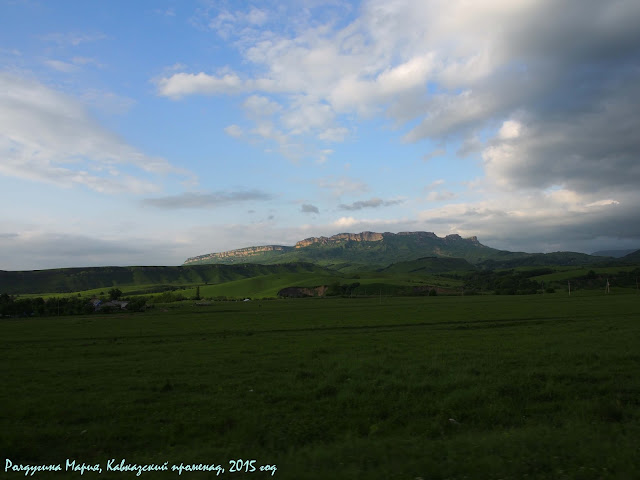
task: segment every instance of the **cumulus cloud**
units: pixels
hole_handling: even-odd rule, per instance
[[[69,187],[81,185],[96,191],[107,193],[148,193],[159,190],[159,185],[148,175],[160,175],[175,174],[182,176],[192,176],[189,172],[173,166],[164,159],[151,157],[139,151],[99,125],[85,110],[80,102],[34,81],[0,72],[0,153],[4,159],[0,163],[0,174],[49,183],[64,187]],[[141,174],[135,175],[119,171],[120,167],[137,169]]]
[[[161,95],[174,99],[178,99],[191,94],[198,94],[213,95],[227,93],[235,93],[244,89],[243,82],[236,73],[228,73],[220,75],[211,75],[201,72],[197,74],[179,73],[174,74],[170,77],[157,79],[158,90]]]
[[[280,106],[278,122],[272,126],[285,137],[312,134],[317,140],[342,141],[350,130],[344,115],[368,116],[384,112],[398,124],[415,124],[404,138],[411,142],[432,139],[460,138],[464,142],[458,153],[465,156],[485,147],[477,142],[477,133],[501,124],[495,141],[512,142],[522,138],[524,125],[512,118],[517,111],[530,115],[534,134],[549,123],[566,131],[566,136],[585,138],[599,126],[587,117],[595,104],[608,109],[609,131],[619,122],[635,121],[614,105],[624,98],[638,98],[632,87],[638,84],[638,57],[640,53],[640,4],[623,0],[554,2],[550,0],[516,2],[490,1],[486,2],[399,0],[371,0],[363,2],[356,18],[346,25],[331,18],[326,23],[314,24],[296,17],[295,29],[282,31],[254,29],[274,18],[294,17],[291,11],[248,8],[244,10],[208,12],[208,27],[235,41],[241,55],[253,68],[242,81],[238,72],[229,71],[220,75],[179,72],[159,80],[159,94],[176,98],[191,94],[246,93],[253,95],[286,94],[288,99]],[[503,177],[514,169],[498,156],[500,145],[493,145],[494,150],[485,153],[491,164],[490,173]],[[546,147],[546,158],[557,157],[552,147]],[[584,117],[575,126],[568,120],[576,115]],[[444,153],[440,148],[426,155],[425,159]],[[568,171],[577,168],[565,162]],[[542,148],[547,138],[536,143]],[[601,137],[614,133],[604,130]]]
[[[159,208],[168,209],[203,208],[211,208],[236,204],[243,202],[254,201],[266,201],[275,198],[271,194],[258,190],[254,190],[227,192],[202,193],[186,192],[179,195],[151,198],[143,199],[142,204]]]
[[[640,98],[640,71],[629,78],[615,82],[599,97],[591,97],[589,106],[585,103],[578,111],[563,110],[549,114],[545,112],[530,112],[521,122],[506,121],[482,153],[487,175],[501,185],[516,188],[547,188],[553,185],[562,185],[581,192],[617,189],[634,190],[640,182],[640,167],[637,160],[640,153],[640,139],[633,132],[640,131],[640,101],[633,99]]]
[[[243,106],[245,109],[253,115],[260,117],[265,116],[269,116],[283,109],[278,103],[264,96],[258,95],[251,95],[244,101]]]

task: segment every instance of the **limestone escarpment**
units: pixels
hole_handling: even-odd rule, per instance
[[[290,250],[292,247],[277,245],[265,245],[267,246],[248,247],[234,250],[203,255],[188,258],[184,263],[185,264],[200,262],[208,260],[221,259],[237,257],[242,258],[266,252],[284,252]]]
[[[366,231],[357,234],[349,233],[342,233],[328,237],[320,236],[322,237],[311,237],[303,240],[296,243],[295,248],[301,248],[316,244],[325,245],[347,241],[354,241],[361,242],[363,241],[374,242],[383,240],[384,234]]]

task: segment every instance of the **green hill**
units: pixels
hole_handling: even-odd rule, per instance
[[[406,273],[418,275],[429,274],[435,274],[448,272],[471,271],[476,269],[475,266],[463,259],[459,258],[424,257],[413,261],[401,262],[395,263],[381,270],[381,272],[388,273]]]
[[[619,258],[623,257],[627,255],[636,251],[636,249],[625,249],[623,250],[603,250],[591,253],[591,255],[595,256],[599,256]]]
[[[640,264],[640,250],[637,250],[624,256],[618,259],[622,262],[632,264]]]
[[[231,265],[153,266],[108,267],[71,268],[29,271],[0,271],[0,293],[14,294],[65,293],[115,287],[148,286],[179,285],[194,285],[219,284],[248,278],[278,274],[311,274],[326,273],[325,269],[316,265],[300,263],[273,265],[255,265],[251,264]]]
[[[502,269],[508,269],[520,267],[564,266],[573,266],[599,264],[613,259],[605,257],[596,256],[575,252],[554,252],[545,254],[541,253],[524,253],[514,258],[495,258],[486,260],[478,264],[479,267],[489,270]]]

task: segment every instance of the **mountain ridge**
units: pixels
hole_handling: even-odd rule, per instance
[[[489,260],[498,260],[502,261],[532,255],[524,252],[511,252],[492,248],[482,244],[475,235],[465,238],[457,234],[451,234],[441,237],[432,232],[421,231],[392,233],[364,231],[359,233],[341,233],[331,236],[308,237],[291,246],[279,245],[266,245],[206,254],[188,258],[182,265],[207,264],[239,264],[244,263],[271,264],[289,262],[309,262],[343,271],[373,268],[383,268],[393,263],[408,261],[430,256],[450,258],[461,258],[473,264],[477,264]]]
[[[317,252],[309,249],[328,249],[345,247],[354,250],[354,243],[361,247],[367,244],[374,244],[380,251],[380,245],[390,246],[394,245],[407,248],[411,241],[415,244],[423,244],[431,249],[420,252],[419,256],[411,255],[407,257],[391,258],[382,262],[386,265],[398,261],[405,261],[431,254],[448,257],[455,256],[456,251],[449,252],[447,248],[457,243],[468,242],[469,246],[499,251],[482,245],[475,236],[464,238],[457,234],[451,234],[444,237],[438,237],[435,233],[419,231],[415,232],[383,233],[365,231],[358,233],[340,233],[330,236],[311,237],[298,241],[293,246],[277,245],[267,245],[247,247],[220,252],[210,253],[187,258],[182,265],[203,264],[211,263],[218,264],[245,263],[276,263],[280,261],[312,261],[317,260]],[[323,260],[328,260],[325,254]],[[312,258],[307,258],[308,253]],[[341,259],[344,255],[338,255]],[[367,260],[366,264],[372,263]]]

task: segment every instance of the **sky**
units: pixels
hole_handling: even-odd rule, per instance
[[[640,3],[636,0],[381,0],[345,1],[107,0],[0,0],[0,271],[107,265],[180,265],[187,257],[257,245],[292,245],[305,238],[339,233],[420,231],[476,237],[487,246],[515,251],[540,252],[640,248]]]

